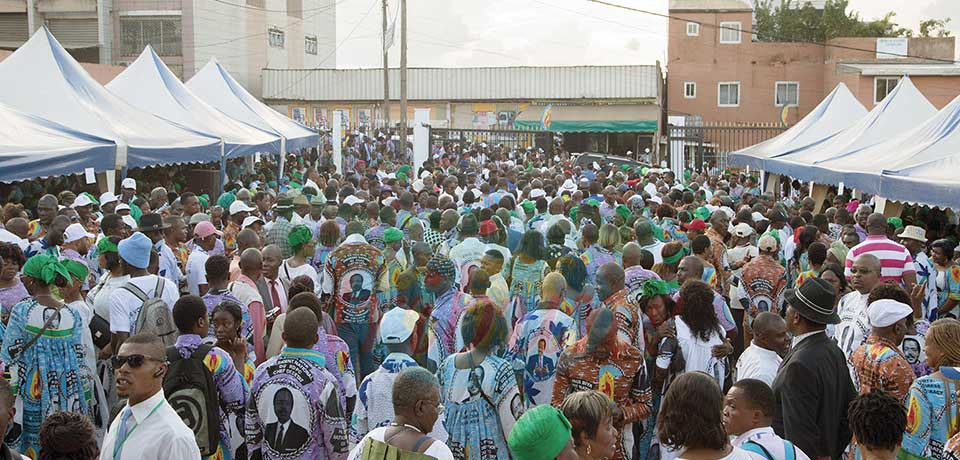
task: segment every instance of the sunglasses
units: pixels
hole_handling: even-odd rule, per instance
[[[146,361],[165,362],[165,360],[161,360],[138,354],[132,354],[134,355],[119,356],[115,356],[111,358],[113,369],[119,369],[126,364],[132,369],[136,369],[142,366]]]

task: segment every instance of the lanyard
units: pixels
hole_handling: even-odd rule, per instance
[[[128,439],[135,429],[143,423],[151,416],[156,412],[165,401],[162,399],[147,415],[142,422],[134,426],[125,434],[123,438],[118,440],[115,444],[113,450],[113,454],[112,458],[116,460],[117,456],[120,452],[124,443]]]

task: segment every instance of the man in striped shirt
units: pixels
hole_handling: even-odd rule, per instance
[[[871,254],[878,258],[881,265],[880,282],[896,282],[910,291],[916,283],[916,271],[911,254],[904,246],[886,237],[887,222],[883,214],[873,213],[867,218],[867,226],[868,236],[860,243],[851,249],[846,259],[845,266],[845,275],[849,280],[854,260],[863,254]]]

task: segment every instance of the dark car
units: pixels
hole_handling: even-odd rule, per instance
[[[587,169],[592,168],[592,164],[595,162],[601,165],[613,165],[618,171],[621,165],[628,165],[632,168],[643,167],[650,167],[650,165],[645,163],[640,162],[632,158],[621,156],[598,153],[585,152],[583,153],[575,154],[572,162],[574,166],[579,166],[583,169]]]

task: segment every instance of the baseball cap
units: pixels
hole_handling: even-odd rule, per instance
[[[135,179],[129,177],[122,180],[121,184],[121,188],[126,189],[131,189],[136,190],[137,186]]]
[[[766,234],[761,236],[758,242],[758,250],[766,252],[772,252],[778,250],[778,243],[776,239],[772,235]]]
[[[96,236],[86,231],[82,224],[78,223],[73,223],[67,227],[64,233],[64,243],[70,243],[79,240],[83,238],[87,238],[91,239]]]
[[[257,222],[264,224],[263,220],[256,216],[247,216],[242,223],[241,228],[242,229],[244,229],[248,227]]]
[[[694,219],[689,223],[681,226],[684,230],[706,230],[706,225],[703,220],[698,218],[699,219]]]
[[[138,223],[136,221],[132,216],[128,215],[124,215],[123,217],[122,215],[122,221],[128,226],[132,229],[136,229],[138,227]]]
[[[380,328],[379,333],[382,342],[386,344],[397,344],[402,343],[408,339],[416,328],[416,324],[419,319],[419,315],[416,311],[395,307],[384,314],[380,322]]]
[[[736,236],[741,237],[745,237],[752,234],[754,230],[751,226],[745,223],[740,223],[733,227],[732,233]]]
[[[214,234],[219,235],[223,234],[215,228],[211,222],[207,221],[204,221],[197,224],[196,228],[194,229],[194,233],[195,237],[204,238]]]
[[[100,199],[99,199],[101,206],[103,206],[109,203],[118,201],[118,197],[111,192],[107,191],[100,195]]]
[[[875,301],[868,306],[867,312],[869,324],[873,327],[888,327],[905,318],[913,314],[913,310],[910,306],[892,299],[881,299]]]
[[[248,205],[243,201],[239,200],[235,200],[234,202],[230,204],[229,209],[229,214],[232,215],[242,212],[249,212],[254,211],[257,209]]]
[[[129,205],[125,203],[119,203],[115,208],[115,212],[120,212],[118,211],[126,210],[130,211],[131,209]]]
[[[81,207],[91,205],[94,203],[86,194],[79,194],[76,198],[70,207],[73,208]]]

